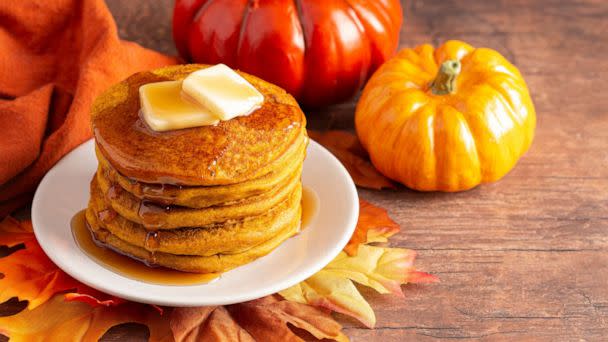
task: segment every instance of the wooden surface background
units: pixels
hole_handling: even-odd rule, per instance
[[[390,341],[448,339],[518,340],[608,340],[608,111],[608,1],[512,0],[428,0],[403,2],[404,20],[400,46],[414,46],[428,41],[436,45],[448,39],[461,39],[475,46],[491,47],[499,51],[520,69],[528,83],[537,110],[538,122],[536,137],[531,149],[520,161],[516,168],[500,182],[459,194],[420,193],[403,189],[395,191],[360,191],[361,197],[386,208],[404,230],[391,240],[393,245],[411,248],[419,252],[417,267],[440,277],[441,282],[433,285],[404,285],[405,300],[364,291],[377,313],[377,329],[370,330],[344,317],[339,317],[352,341]],[[117,21],[121,37],[169,54],[176,53],[171,37],[172,0],[106,0]],[[313,129],[351,129],[355,101],[307,114]],[[141,340],[147,337],[146,328],[132,324],[112,328],[103,340]]]

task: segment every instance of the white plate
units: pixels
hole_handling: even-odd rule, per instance
[[[303,184],[317,193],[319,200],[319,210],[307,228],[300,234],[286,241],[270,254],[255,261],[225,273],[217,280],[208,284],[174,286],[151,284],[123,276],[101,265],[82,252],[72,236],[70,222],[74,214],[86,207],[89,197],[89,182],[97,167],[93,143],[91,139],[69,153],[48,172],[38,187],[32,204],[32,221],[36,237],[47,255],[64,271],[81,282],[107,293],[134,301],[160,305],[181,306],[225,305],[255,299],[280,291],[306,279],[323,268],[341,251],[353,233],[358,217],[358,197],[354,183],[340,162],[330,153],[314,141],[310,141],[303,169]]]

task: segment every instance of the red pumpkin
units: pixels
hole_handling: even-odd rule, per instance
[[[400,2],[395,0],[176,0],[173,17],[173,37],[180,54],[188,61],[211,64],[222,63],[255,75],[284,88],[306,106],[318,106],[342,101],[352,96],[378,66],[393,54],[397,47],[402,17]]]

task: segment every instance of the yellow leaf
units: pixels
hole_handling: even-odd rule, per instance
[[[324,269],[302,282],[292,287],[278,293],[288,300],[326,308],[330,310],[354,317],[368,327],[374,327],[376,320],[375,315],[372,308],[362,296],[354,285],[352,281],[347,278],[340,275]]]
[[[413,263],[416,255],[415,251],[401,248],[392,248],[378,247],[366,245],[360,245],[356,256],[349,256],[342,251],[331,263],[326,266],[324,270],[331,272],[339,276],[350,279],[360,284],[370,287],[383,294],[390,293],[399,296],[403,296],[400,285],[412,282],[412,283],[431,282],[437,279],[435,277],[415,270]]]
[[[421,272],[416,271],[413,266],[415,251],[398,248],[388,248],[365,245],[360,245],[356,256],[350,256],[343,251],[329,264],[321,271],[302,282],[290,288],[280,292],[283,297],[290,300],[322,307],[354,317],[370,328],[376,324],[373,310],[354,285],[353,281],[372,288],[381,293],[391,293],[403,297],[400,285],[410,282],[431,282],[437,280],[434,276]]]

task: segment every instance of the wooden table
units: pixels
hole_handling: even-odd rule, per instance
[[[541,1],[513,0],[406,1],[403,6],[405,21],[401,36],[401,46],[413,46],[427,42],[438,44],[448,39],[461,39],[473,45],[490,47],[499,51],[520,69],[528,83],[537,110],[538,124],[534,144],[515,169],[500,182],[459,194],[421,193],[405,190],[379,192],[360,190],[361,197],[386,208],[404,230],[392,240],[392,245],[411,248],[419,252],[417,267],[441,277],[439,284],[404,287],[405,300],[363,291],[376,311],[378,322],[375,330],[366,329],[354,321],[340,316],[346,332],[354,341],[389,341],[445,339],[558,340],[607,340],[608,332],[608,58],[608,2],[604,0],[574,1],[546,0]],[[120,36],[166,53],[175,54],[171,36],[172,0],[154,1],[107,0],[117,21]],[[351,129],[355,101],[309,114],[310,126],[317,129]],[[103,338],[109,340],[144,340],[147,333],[141,326],[130,324],[114,328]]]

